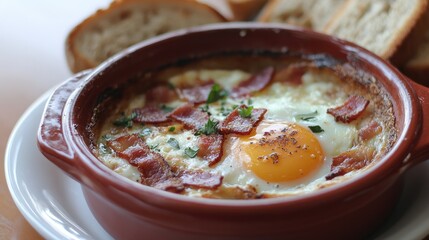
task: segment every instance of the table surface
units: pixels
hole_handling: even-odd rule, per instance
[[[62,1],[52,0],[37,1],[27,0],[0,0],[0,81],[1,85],[0,92],[0,108],[4,112],[0,116],[0,155],[4,156],[8,138],[16,122],[30,104],[46,91],[65,80],[72,75],[66,64],[64,49],[64,43],[69,31],[84,18],[99,8],[107,6],[110,0],[87,1],[83,0],[66,0]],[[29,224],[15,206],[7,187],[4,172],[4,164],[0,164],[0,239],[43,239]]]

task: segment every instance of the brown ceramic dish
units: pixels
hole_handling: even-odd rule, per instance
[[[394,206],[401,192],[401,177],[409,167],[429,158],[429,90],[409,80],[393,67],[373,54],[348,42],[314,32],[277,25],[254,24],[225,24],[202,27],[168,34],[139,44],[113,57],[95,69],[81,73],[68,80],[54,92],[47,105],[38,134],[38,143],[42,153],[50,160],[80,183],[89,207],[101,225],[116,239],[258,239],[262,238],[295,239],[359,239],[367,236],[382,224]],[[250,200],[222,200],[193,198],[159,190],[125,180],[108,168],[94,156],[88,146],[89,138],[86,128],[92,117],[95,106],[110,91],[137,74],[179,59],[224,51],[281,51],[285,49],[310,53],[324,53],[340,60],[350,62],[354,67],[370,72],[389,93],[394,107],[398,137],[390,152],[374,166],[363,173],[355,176],[353,180],[342,183],[304,195],[282,198]]]

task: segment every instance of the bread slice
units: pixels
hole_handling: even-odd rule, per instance
[[[425,31],[424,42],[419,45],[416,53],[401,69],[407,76],[414,80],[423,84],[428,85],[429,83],[429,28]]]
[[[344,0],[270,0],[257,19],[263,22],[273,22],[284,23],[303,27],[315,30],[316,31],[322,31],[326,26],[326,25],[333,16],[337,15],[337,12],[345,2]]]
[[[384,58],[399,66],[410,58],[416,50],[418,43],[422,41],[423,30],[427,25],[426,17],[428,4],[428,0],[348,0],[335,17],[331,18],[323,32],[351,41],[366,48]]]
[[[89,68],[93,68],[111,56],[128,47],[143,40],[174,30],[205,24],[225,21],[225,18],[212,8],[206,5],[193,0],[117,0],[112,2],[108,8],[99,10],[79,24],[71,31],[66,40],[66,51],[67,61],[72,72],[77,72]]]

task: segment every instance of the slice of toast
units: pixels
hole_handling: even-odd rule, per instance
[[[332,35],[348,40],[364,47],[384,58],[390,61],[397,66],[401,66],[410,59],[417,50],[417,46],[423,41],[423,34],[429,24],[429,19],[428,0],[309,0],[270,0],[262,12],[258,19],[259,21],[270,22],[277,22],[296,25]],[[417,69],[417,61],[407,67],[409,69]]]
[[[337,16],[331,18],[323,32],[348,40],[364,47],[384,58],[399,66],[408,60],[417,49],[418,44],[423,41],[424,30],[428,25],[427,18],[428,0],[347,0],[346,4],[342,6],[341,10],[337,12]]]
[[[117,0],[112,2],[108,8],[99,10],[79,24],[71,31],[66,40],[66,53],[67,61],[72,72],[77,72],[86,69],[93,68],[111,56],[128,47],[143,40],[174,30],[200,25],[225,21],[224,17],[211,7],[193,0]]]
[[[270,0],[260,14],[257,20],[264,22],[273,22],[284,23],[299,26],[317,31],[322,31],[326,26],[326,25],[333,16],[337,15],[337,12],[345,2],[344,0]]]

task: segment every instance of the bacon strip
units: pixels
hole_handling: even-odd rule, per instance
[[[212,88],[214,84],[213,80],[207,82],[202,85],[184,89],[177,89],[178,94],[180,98],[192,103],[196,104],[205,103],[207,99]]]
[[[373,121],[363,128],[360,129],[358,134],[359,134],[360,139],[364,141],[367,141],[373,138],[380,133],[381,133],[382,129],[378,122],[374,121]]]
[[[132,165],[137,167],[141,175],[142,184],[164,190],[174,192],[181,192],[184,188],[180,180],[175,177],[169,165],[160,154],[151,150],[144,141],[144,140],[134,134],[120,137],[107,143],[116,153],[120,157],[128,161]]]
[[[146,104],[151,103],[165,103],[170,102],[177,99],[177,95],[175,91],[169,87],[165,85],[161,85],[157,86],[147,90],[146,95],[145,93]]]
[[[220,129],[219,129],[222,134],[228,134],[232,133],[239,134],[249,134],[252,130],[252,128],[257,126],[262,119],[267,110],[262,108],[256,108],[252,110],[250,117],[246,118],[240,116],[238,109],[242,108],[247,106],[243,105],[238,108],[234,109],[224,120],[220,125]]]
[[[214,165],[220,161],[223,153],[223,146],[224,136],[220,134],[213,134],[211,135],[201,135],[198,142],[199,150],[197,154],[198,157],[200,157],[205,160],[208,161],[210,167]]]
[[[273,78],[274,72],[274,68],[272,67],[267,67],[260,72],[254,75],[247,80],[242,82],[237,86],[232,89],[232,91],[231,95],[234,97],[239,97],[247,95],[253,92],[261,90],[267,86]]]
[[[208,120],[209,119],[209,115],[205,112],[201,111],[201,110],[196,108],[191,104],[188,103],[181,106],[175,109],[170,115],[171,118],[184,124],[186,128],[193,129],[199,129],[203,127]]]
[[[126,135],[107,142],[108,146],[116,152],[117,156],[127,160],[131,165],[136,166],[141,174],[141,183],[148,186],[167,191],[174,192],[180,192],[184,190],[185,186],[188,187],[210,189],[215,189],[222,184],[223,176],[201,171],[187,171],[176,173],[174,172],[166,160],[158,153],[151,150],[143,140],[135,134],[131,135]]]
[[[366,166],[372,161],[374,153],[374,149],[372,148],[357,147],[342,153],[339,155],[333,158],[333,160],[330,173],[326,177],[327,181],[336,177],[344,175],[354,170],[361,169]]]
[[[338,107],[334,108],[330,108],[327,110],[327,114],[328,113],[335,117],[336,122],[340,121],[344,123],[349,123],[354,120],[358,118],[363,112],[365,110],[369,103],[369,101],[364,98],[364,97],[356,95],[352,95],[354,96],[350,96],[344,104]]]
[[[161,123],[168,122],[170,113],[162,109],[158,106],[153,104],[149,104],[141,108],[134,109],[133,112],[136,115],[133,119],[134,122],[141,123]]]
[[[217,188],[222,184],[223,176],[219,175],[215,175],[211,173],[202,171],[197,171],[191,172],[187,171],[180,174],[180,178],[184,185],[188,187],[198,188],[211,189],[215,189]]]

